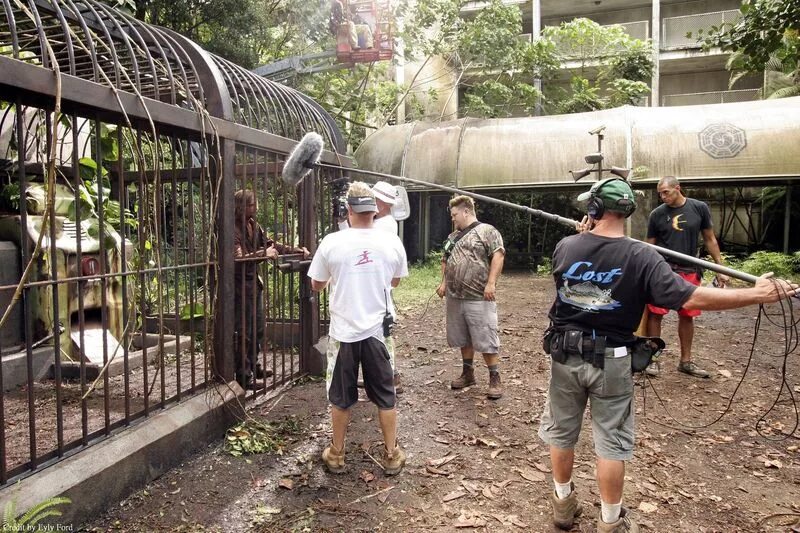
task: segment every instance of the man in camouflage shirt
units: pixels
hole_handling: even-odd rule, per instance
[[[503,267],[505,251],[501,234],[493,226],[477,221],[474,201],[469,196],[455,196],[449,203],[451,216],[456,229],[445,242],[442,266],[443,279],[436,293],[441,297],[447,295],[446,316],[448,346],[460,348],[463,366],[462,375],[451,383],[451,389],[461,389],[475,384],[473,361],[476,350],[482,353],[488,368],[490,377],[487,398],[498,399],[502,396],[498,354],[500,345],[497,328],[496,283]]]

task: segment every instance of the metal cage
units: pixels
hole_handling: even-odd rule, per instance
[[[318,170],[296,190],[285,187],[278,177],[287,154],[306,131],[318,131],[327,143],[322,159],[349,167],[344,141],[333,120],[320,106],[300,92],[265,79],[206,51],[177,33],[144,23],[94,0],[3,0],[4,16],[0,17],[0,170],[4,205],[0,222],[0,253],[9,258],[0,289],[4,311],[20,287],[19,299],[0,335],[0,484],[5,484],[66,456],[217,381],[232,381],[242,359],[235,343],[244,325],[236,322],[234,236],[236,190],[252,189],[262,207],[254,217],[272,239],[312,250],[322,235],[333,228],[330,179],[341,173]],[[263,311],[265,328],[257,357],[272,374],[259,380],[255,395],[279,386],[308,370],[313,346],[325,326],[326,302],[311,297],[309,281],[291,257],[256,267],[266,289],[255,305]]]

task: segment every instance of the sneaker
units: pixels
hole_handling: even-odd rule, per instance
[[[499,372],[490,372],[490,379],[489,388],[487,394],[487,398],[492,399],[498,399],[502,397],[502,389],[501,380]]]
[[[403,388],[401,381],[400,374],[398,373],[399,374],[394,374],[394,381],[395,393],[398,394],[402,394],[404,389]]]
[[[687,362],[680,362],[678,366],[678,371],[695,377],[702,378],[709,378],[710,374],[706,371],[697,366],[692,360]]]
[[[645,372],[648,376],[653,377],[657,377],[660,373],[660,362],[656,361],[653,361],[646,367]]]
[[[603,522],[601,517],[598,517],[597,526],[597,533],[639,533],[640,529],[637,523],[629,517],[627,509],[623,508],[622,507],[619,519],[613,523],[607,523]]]
[[[325,448],[322,453],[322,458],[325,465],[331,473],[340,473],[344,471],[345,467],[344,458],[345,456],[344,449],[340,450],[336,450],[332,443],[331,445]]]
[[[573,527],[575,519],[582,514],[582,507],[579,501],[573,483],[572,485],[572,492],[565,498],[558,498],[554,490],[551,494],[551,500],[553,511],[553,522],[556,527],[563,530],[569,530]]]
[[[404,467],[406,460],[406,455],[399,445],[400,444],[396,444],[391,457],[385,447],[382,460],[382,467],[383,465],[385,475],[389,476],[398,474]]]
[[[463,368],[461,376],[457,379],[451,382],[451,388],[456,390],[465,388],[469,386],[475,385],[474,368],[470,367],[468,368]]]

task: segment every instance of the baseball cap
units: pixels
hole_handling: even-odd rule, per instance
[[[353,196],[351,197],[347,197],[347,202],[353,212],[357,213],[376,212],[378,211],[376,202],[374,196]]]
[[[378,181],[373,185],[372,190],[376,198],[388,204],[393,205],[395,204],[397,196],[397,191],[396,187],[384,181]]]
[[[603,202],[605,209],[628,214],[635,208],[635,196],[628,183],[624,180],[615,178],[614,179],[598,181],[587,191],[578,196],[578,201],[587,201],[593,196],[600,198]]]

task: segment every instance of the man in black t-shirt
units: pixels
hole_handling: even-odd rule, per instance
[[[587,401],[590,400],[592,430],[596,455],[596,474],[601,500],[601,514],[596,525],[599,533],[639,532],[638,527],[621,505],[626,460],[632,459],[634,440],[633,386],[630,349],[637,326],[646,304],[651,303],[673,309],[731,309],[795,296],[799,285],[760,277],[753,288],[724,290],[696,286],[679,277],[656,251],[644,243],[624,237],[625,219],[635,208],[634,195],[628,184],[620,179],[598,181],[590,191],[579,196],[579,200],[588,200],[589,224],[578,227],[581,231],[595,224],[592,230],[562,239],[552,256],[556,296],[549,314],[555,332],[546,339],[552,360],[547,402],[538,435],[549,445],[555,489],[551,494],[554,525],[570,530],[581,511],[572,480],[574,448],[578,441]]]
[[[647,242],[695,257],[698,255],[698,234],[702,232],[705,248],[717,264],[722,264],[719,246],[714,233],[710,210],[707,204],[684,196],[677,178],[670,176],[660,179],[657,188],[659,196],[664,203],[651,212],[648,223]],[[696,365],[692,360],[691,352],[694,333],[694,318],[702,313],[698,310],[678,309],[678,333],[681,353],[678,371],[697,377],[708,378],[709,373]],[[676,273],[694,285],[700,285],[702,278],[702,271],[695,266],[673,259],[669,259],[670,266]],[[647,331],[649,336],[660,336],[663,316],[668,313],[668,309],[653,305],[648,305]],[[727,276],[716,274],[716,286],[724,287],[728,280]],[[657,376],[660,369],[657,363],[653,363],[646,371],[651,376]]]

